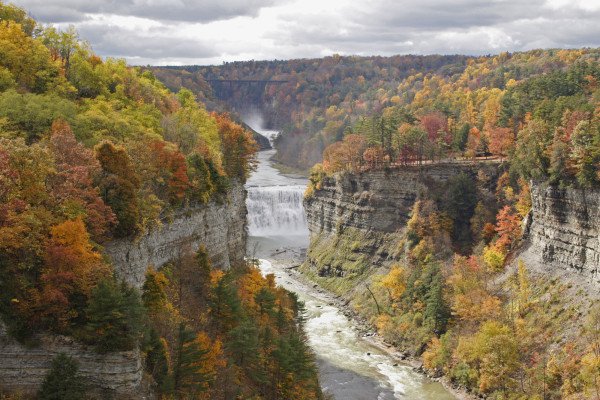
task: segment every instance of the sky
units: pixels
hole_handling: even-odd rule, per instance
[[[132,65],[163,65],[220,64],[226,61],[309,58],[333,55],[456,54],[476,55],[544,48],[600,47],[600,0],[254,0],[7,0],[27,9],[38,21],[64,28],[74,24],[82,39],[88,41],[100,56],[124,58]]]

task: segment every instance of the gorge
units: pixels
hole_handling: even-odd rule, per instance
[[[309,343],[316,355],[320,373],[321,384],[325,393],[336,399],[448,399],[454,398],[439,383],[431,382],[397,357],[366,341],[356,323],[343,314],[332,296],[310,284],[300,275],[292,272],[304,259],[309,237],[303,202],[303,195],[307,182],[305,178],[285,176],[271,166],[273,151],[264,151],[259,154],[259,164],[246,185],[248,192],[247,202],[249,235],[248,252],[250,256],[260,259],[261,271],[275,275],[277,283],[289,290],[296,293],[306,306],[305,325]]]

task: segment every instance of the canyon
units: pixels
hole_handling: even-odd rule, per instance
[[[454,175],[465,174],[474,181],[483,175],[488,177],[488,187],[480,187],[480,195],[490,195],[502,166],[490,162],[481,164],[457,163],[403,167],[399,169],[378,170],[362,172],[344,172],[323,178],[318,189],[304,201],[311,241],[302,270],[316,281],[348,299],[352,299],[354,295],[373,274],[385,273],[391,265],[402,261],[406,244],[403,237],[412,207],[417,200],[439,196],[439,191]],[[558,278],[582,285],[594,294],[600,281],[600,191],[592,189],[559,188],[540,183],[531,182],[532,209],[525,222],[523,238],[509,266],[516,267],[516,260],[523,260],[531,271],[547,279]],[[322,280],[318,278],[339,278]]]

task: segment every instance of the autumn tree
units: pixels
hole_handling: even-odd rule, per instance
[[[221,150],[223,154],[223,163],[226,174],[231,178],[237,178],[244,182],[256,166],[255,154],[258,149],[257,145],[251,134],[240,125],[233,122],[227,114],[211,114],[216,120],[221,141]]]
[[[96,147],[96,157],[97,157],[102,169],[99,179],[100,194],[105,202],[111,207],[117,218],[118,222],[114,230],[115,235],[119,237],[129,236],[137,232],[140,218],[137,191],[140,185],[135,172],[132,167],[130,159],[126,151],[123,147],[116,146],[110,142],[106,141]]]
[[[35,306],[38,310],[32,318],[47,328],[63,331],[70,326],[74,319],[80,317],[85,306],[85,301],[91,294],[98,282],[111,272],[110,267],[104,263],[99,253],[93,249],[89,239],[89,235],[82,220],[79,218],[75,220],[68,220],[51,228],[51,237],[46,245],[45,252],[44,268],[40,277],[41,287],[39,291],[35,290],[31,293]]]
[[[51,129],[50,148],[54,156],[56,167],[56,172],[51,182],[53,193],[57,201],[61,204],[63,212],[66,218],[75,218],[80,216],[86,221],[86,226],[92,237],[96,240],[106,239],[106,235],[116,222],[115,216],[110,208],[104,202],[100,196],[99,190],[93,185],[93,181],[100,171],[100,166],[92,151],[88,150],[84,146],[77,142],[68,123],[62,120],[56,120],[53,124]]]
[[[457,355],[478,372],[478,390],[483,393],[491,393],[495,391],[508,391],[516,384],[514,375],[518,368],[519,352],[514,335],[508,327],[494,321],[489,321],[484,323],[476,334],[471,337],[460,339],[457,350]]]

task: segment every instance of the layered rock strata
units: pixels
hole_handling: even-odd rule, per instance
[[[565,188],[559,188],[541,184],[532,184],[532,208],[528,221],[525,234],[526,244],[525,249],[520,256],[527,264],[541,272],[578,278],[593,284],[600,284],[600,190]]]
[[[245,201],[246,193],[242,184],[234,183],[231,188],[226,200],[221,203],[212,202],[204,206],[182,210],[170,221],[140,237],[114,241],[105,246],[105,252],[110,258],[115,268],[117,275],[131,285],[139,288],[143,285],[145,273],[148,266],[159,267],[168,262],[176,259],[186,252],[196,250],[200,244],[204,244],[215,268],[227,269],[233,264],[241,262],[244,258],[246,249],[246,208]]]

